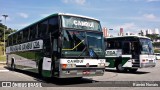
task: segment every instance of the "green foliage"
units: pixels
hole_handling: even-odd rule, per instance
[[[160,42],[155,42],[154,41],[153,46],[158,47],[160,47]]]
[[[6,56],[0,55],[0,61],[6,61]]]
[[[16,31],[16,30],[9,28],[1,23],[0,24],[0,41],[3,42],[4,40],[4,29],[5,31],[5,39],[7,39],[8,35]]]
[[[154,50],[154,53],[160,53],[160,50],[156,50],[158,49]]]
[[[0,55],[3,55],[4,53],[4,43],[2,42],[0,42]]]
[[[4,29],[5,31],[5,40],[7,40],[8,35],[16,31],[17,30],[14,30],[10,28],[9,28],[1,23],[0,24],[0,56],[3,55],[4,49],[4,45],[3,47],[4,43]],[[6,58],[0,57],[1,60],[2,58],[2,60]]]
[[[160,36],[157,34],[147,34],[149,35],[145,35],[150,38],[151,38],[152,41],[159,39],[160,39]],[[160,42],[153,42],[153,46],[156,47],[160,47]],[[157,51],[156,50],[156,52],[157,52]]]
[[[146,36],[150,38],[151,38],[152,41],[157,39],[160,38],[157,34],[147,34]]]

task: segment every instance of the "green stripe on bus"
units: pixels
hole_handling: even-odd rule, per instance
[[[106,67],[114,68],[115,66],[116,60],[120,60],[119,59],[113,58],[106,58],[106,62],[108,62],[110,64]],[[122,63],[123,66],[130,58],[131,57],[123,57],[122,59],[121,57]]]
[[[112,58],[108,58],[107,57],[106,62],[109,62],[109,65],[106,67],[114,68],[115,66],[115,60]]]
[[[126,58],[122,58],[122,66],[131,58],[127,57],[124,57]]]
[[[51,77],[51,71],[47,70],[43,70],[42,72],[42,76],[45,77]]]

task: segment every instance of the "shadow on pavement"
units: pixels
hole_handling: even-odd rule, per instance
[[[128,74],[146,74],[151,72],[141,71],[137,71],[133,73],[128,71],[124,72],[118,72],[117,70],[111,69],[105,69],[106,73],[107,72],[119,73]]]
[[[92,78],[63,78],[65,79],[59,78],[54,78],[56,77],[48,78],[43,78],[40,76],[39,75],[39,74],[27,71],[16,69],[17,70],[13,70],[16,72],[31,76],[35,81],[43,83],[46,87],[49,86],[49,87],[58,86],[62,87],[65,86],[63,87],[70,86],[68,87],[72,86],[76,87],[77,86],[87,86],[87,84],[89,84],[94,83],[99,81],[92,80]],[[10,70],[12,69],[10,69],[6,67],[5,66],[6,69]]]

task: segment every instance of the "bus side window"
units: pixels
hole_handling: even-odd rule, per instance
[[[13,45],[16,45],[17,43],[17,34],[14,34],[13,37]]]
[[[141,52],[138,51],[140,50],[139,45],[139,43],[137,42],[132,42],[131,49],[132,53],[136,54]]]
[[[27,29],[23,31],[23,42],[29,41],[28,40],[29,29]]]
[[[30,31],[29,40],[32,40],[36,38],[37,34],[37,29],[36,25],[32,27],[31,27],[29,31]]]
[[[114,40],[112,43],[112,41],[107,44],[108,45],[108,49],[114,49],[115,47],[115,46],[114,42],[115,44]]]
[[[13,45],[16,45],[17,43],[17,34],[13,34]]]
[[[111,45],[110,47],[110,42],[107,42],[106,45],[106,49],[110,49]]]
[[[108,45],[108,43],[107,42],[103,42],[105,43],[105,51],[107,49]]]
[[[58,17],[53,17],[49,19],[49,25],[47,26],[49,26],[48,30],[49,28],[48,33],[53,33],[57,32],[58,28],[59,28],[58,21]]]
[[[58,50],[57,44],[58,46],[57,39],[54,39],[53,44],[53,51],[58,51],[57,48]]]
[[[115,42],[115,48],[117,49],[121,49],[121,43],[119,42]]]
[[[123,45],[123,54],[130,54],[131,53],[130,50],[131,52],[130,47],[130,42],[124,42]]]
[[[48,27],[48,21],[45,21],[41,23],[38,25],[38,37],[44,37],[42,36],[46,35]]]
[[[23,36],[23,32],[21,30],[19,33],[18,31],[17,39],[17,43],[21,43],[22,41]]]
[[[12,46],[12,36],[10,36],[8,42],[9,40],[8,45],[11,46]]]

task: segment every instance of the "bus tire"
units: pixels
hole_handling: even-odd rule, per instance
[[[14,59],[12,59],[11,62],[11,70],[14,71],[15,70],[15,66]]]
[[[129,72],[134,73],[139,69],[129,69]]]
[[[126,72],[128,70],[125,68],[121,66],[123,66],[122,63],[118,63],[117,65],[116,63],[116,70],[119,72]]]

